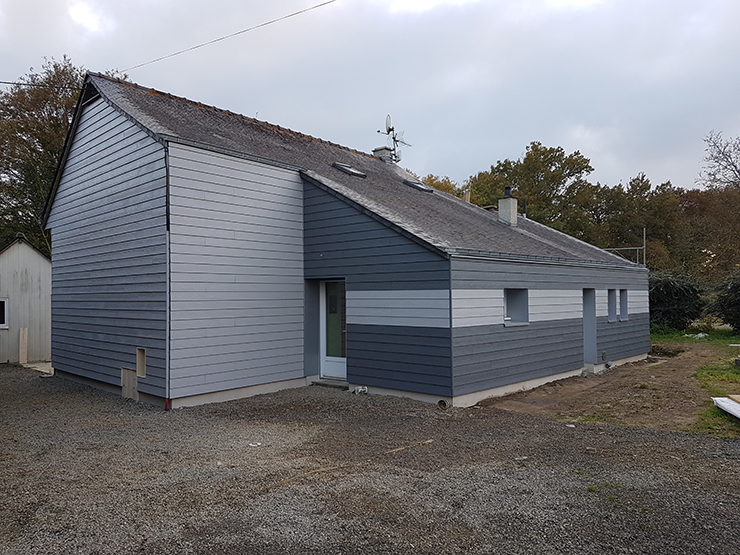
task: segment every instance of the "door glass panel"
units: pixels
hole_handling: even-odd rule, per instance
[[[326,356],[344,358],[346,357],[346,306],[345,281],[338,281],[336,282],[326,282],[325,286],[326,290]]]

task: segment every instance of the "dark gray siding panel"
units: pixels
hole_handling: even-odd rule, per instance
[[[506,327],[499,325],[454,328],[452,333],[453,357],[453,385],[454,395],[461,395],[579,369],[583,366],[583,328],[581,319],[573,319],[534,323],[519,327]]]
[[[297,172],[273,167],[182,145],[170,144],[170,272],[171,278],[170,397],[178,398],[304,377],[304,290],[302,244],[302,182]]]
[[[347,290],[425,290],[440,289],[449,290],[449,260],[412,241],[313,185],[306,183],[304,187],[304,250],[306,279],[345,278],[347,282]]]
[[[167,261],[165,206],[166,178],[164,148],[101,99],[85,108],[75,135],[48,221],[53,236],[52,277],[52,361],[59,370],[120,386],[120,367],[135,368],[137,348],[146,348],[148,376],[139,379],[139,391],[162,397],[166,396],[166,297]]]
[[[347,379],[351,383],[450,397],[452,393],[450,368],[451,364],[450,333],[449,328],[362,325],[347,325]]]
[[[631,314],[628,321],[607,322],[607,317],[597,317],[597,353],[600,359],[612,361],[648,353],[651,348],[649,332],[649,313]]]
[[[640,268],[619,268],[577,265],[564,263],[547,263],[541,262],[480,260],[460,258],[453,258],[451,262],[452,274],[452,289],[493,289],[514,288],[549,289],[554,290],[592,288],[636,288],[647,287],[647,270]]]
[[[451,396],[451,369],[449,293],[449,260],[417,243],[311,184],[304,184],[304,259],[306,279],[316,280],[338,278],[346,279],[347,297],[347,375],[351,383],[444,396]]]

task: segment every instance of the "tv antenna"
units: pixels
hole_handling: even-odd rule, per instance
[[[393,162],[399,162],[401,159],[401,153],[398,145],[402,145],[410,147],[413,146],[404,140],[404,131],[396,132],[395,128],[393,127],[390,115],[387,115],[385,125],[385,131],[379,130],[376,132],[387,135],[387,142],[388,146],[391,150],[391,158]]]

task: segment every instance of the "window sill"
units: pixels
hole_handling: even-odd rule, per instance
[[[504,327],[515,327],[528,326],[530,322],[504,322]]]

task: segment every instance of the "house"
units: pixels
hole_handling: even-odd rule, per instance
[[[29,243],[23,234],[19,233],[14,240],[0,251],[0,362],[20,363],[46,361],[51,359],[51,263],[49,259]]]
[[[426,186],[387,158],[387,148],[366,154],[261,121],[101,75],[88,74],[45,214],[45,224],[52,232],[52,356],[56,371],[171,407],[230,399],[309,383],[319,377],[346,381],[353,386],[457,405],[471,405],[484,397],[561,378],[604,364],[644,356],[649,350],[647,269],[518,215],[514,198],[503,199],[498,212],[483,209]]]

